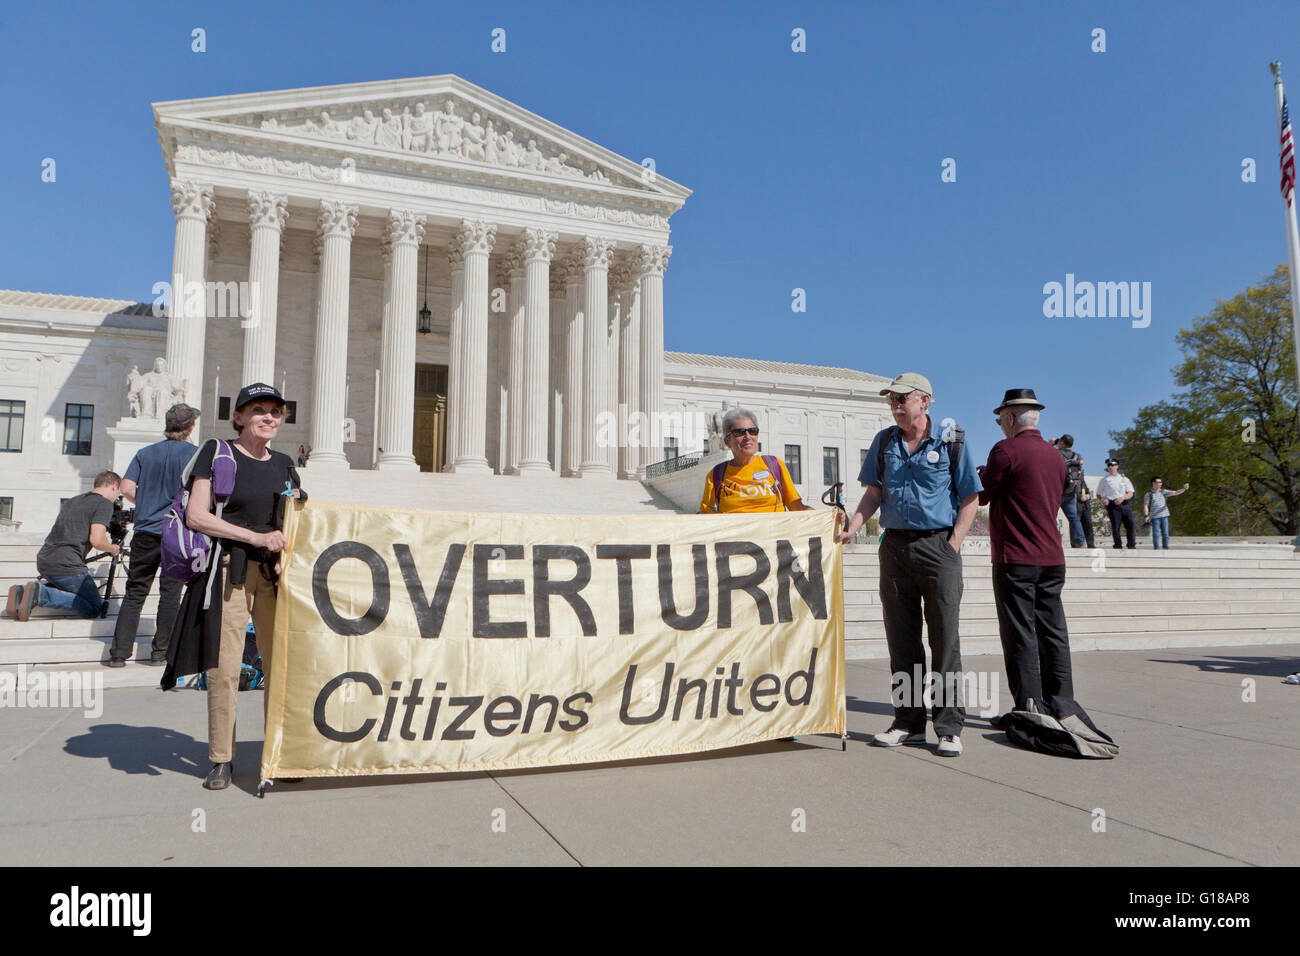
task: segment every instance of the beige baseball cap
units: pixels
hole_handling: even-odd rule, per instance
[[[888,386],[880,391],[880,396],[885,396],[891,393],[902,394],[908,394],[914,391],[920,391],[934,398],[934,392],[928,379],[918,373],[909,372],[898,375]]]

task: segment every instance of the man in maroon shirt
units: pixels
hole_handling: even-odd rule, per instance
[[[993,446],[986,465],[979,470],[983,486],[980,504],[989,504],[994,593],[1008,681],[1016,709],[1024,709],[1030,697],[1037,702],[1049,697],[1074,697],[1066,620],[1060,594],[1065,580],[1065,556],[1056,520],[1067,476],[1062,455],[1042,437],[1037,425],[1042,406],[1032,389],[1009,389],[994,413],[1006,438]]]

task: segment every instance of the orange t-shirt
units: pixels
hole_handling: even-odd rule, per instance
[[[801,500],[784,462],[779,458],[775,460],[779,468],[784,500],[778,496],[776,488],[777,480],[771,473],[762,456],[756,455],[747,465],[740,467],[731,462],[727,464],[722,482],[722,493],[718,511],[722,513],[755,513],[788,511]],[[712,468],[707,477],[699,513],[714,513],[715,490]]]

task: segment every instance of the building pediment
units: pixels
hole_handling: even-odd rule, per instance
[[[477,173],[494,179],[504,175],[525,183],[531,179],[553,192],[557,182],[579,190],[614,191],[680,206],[690,191],[634,161],[618,155],[456,76],[431,77],[156,103],[155,116],[168,164],[180,143],[211,144],[225,136],[290,155],[297,149],[319,157],[323,152],[372,157],[385,163],[425,167],[433,176],[440,167],[460,178]]]

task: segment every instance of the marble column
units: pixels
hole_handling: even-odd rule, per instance
[[[461,349],[464,343],[464,291],[465,259],[459,236],[455,236],[448,249],[448,257],[450,265],[450,297],[451,311],[449,329],[448,406],[447,445],[444,471],[452,472],[459,448],[459,421],[456,409],[460,403],[457,398],[463,377]]]
[[[640,364],[640,291],[638,269],[629,262],[619,272],[620,317],[621,323],[619,342],[619,383],[618,403],[625,411],[628,428],[626,439],[620,446],[618,474],[620,478],[635,479],[642,460],[640,431],[646,427],[641,399]]]
[[[286,195],[260,191],[249,191],[248,198],[251,232],[249,285],[253,311],[243,320],[244,330],[242,375],[237,387],[258,382],[274,384],[280,251],[283,227],[288,217]]]
[[[550,306],[550,263],[554,255],[558,234],[540,229],[529,229],[524,232],[522,251],[526,269],[525,288],[525,320],[522,349],[524,359],[521,404],[521,438],[519,475],[552,474],[547,450],[549,406]]]
[[[457,473],[491,474],[486,455],[487,417],[487,363],[489,291],[489,258],[495,239],[497,226],[478,220],[461,222],[457,238],[464,258],[464,277],[462,295],[462,342],[451,342],[451,349],[460,351],[461,383],[454,387],[452,416],[457,419],[457,453],[451,469]]]
[[[351,244],[357,225],[358,207],[344,202],[322,200],[318,221],[321,246],[319,291],[315,341],[314,375],[312,385],[311,456],[308,468],[348,468],[348,462],[343,446],[344,417],[346,393]]]
[[[550,270],[550,340],[548,406],[550,460],[554,474],[562,474],[563,450],[563,408],[566,335],[568,325],[566,289],[567,285],[567,272],[561,260],[553,258]]]
[[[612,410],[606,408],[608,400],[608,269],[613,243],[601,237],[586,236],[583,241],[586,313],[584,329],[582,427],[582,454],[579,472],[583,478],[613,477],[602,438],[607,441],[614,432],[607,424],[602,429],[603,416]]]
[[[505,258],[504,267],[508,284],[508,365],[506,379],[507,394],[506,431],[501,456],[502,472],[506,474],[518,474],[526,425],[524,417],[526,346],[527,307],[525,279],[525,240],[520,239],[511,248]]]
[[[640,387],[642,403],[647,416],[642,433],[644,451],[637,475],[643,478],[646,466],[664,459],[662,420],[664,400],[663,345],[663,277],[672,249],[669,245],[641,244],[637,253],[640,277],[640,342],[641,362]]]
[[[585,312],[584,254],[580,249],[571,252],[567,260],[566,307],[567,323],[565,341],[564,366],[565,385],[563,399],[564,412],[563,435],[564,448],[563,459],[563,475],[577,476],[582,455],[584,371],[583,367]]]
[[[169,371],[173,378],[183,383],[184,401],[202,409],[202,390],[206,329],[206,303],[205,270],[208,220],[213,210],[213,186],[174,180],[171,185],[171,200],[176,220],[169,317],[167,327],[166,359]],[[204,413],[211,422],[215,420],[216,408]]]
[[[378,470],[419,471],[419,466],[413,454],[418,257],[419,245],[423,239],[426,217],[406,210],[390,210],[385,236],[385,297],[382,322],[378,438],[379,455],[377,465]]]
[[[606,361],[607,377],[604,407],[613,420],[603,431],[608,439],[604,447],[611,475],[617,477],[619,465],[619,449],[626,441],[625,416],[619,413],[619,336],[621,324],[621,309],[622,301],[619,291],[619,282],[616,277],[618,267],[612,260],[607,275]]]

